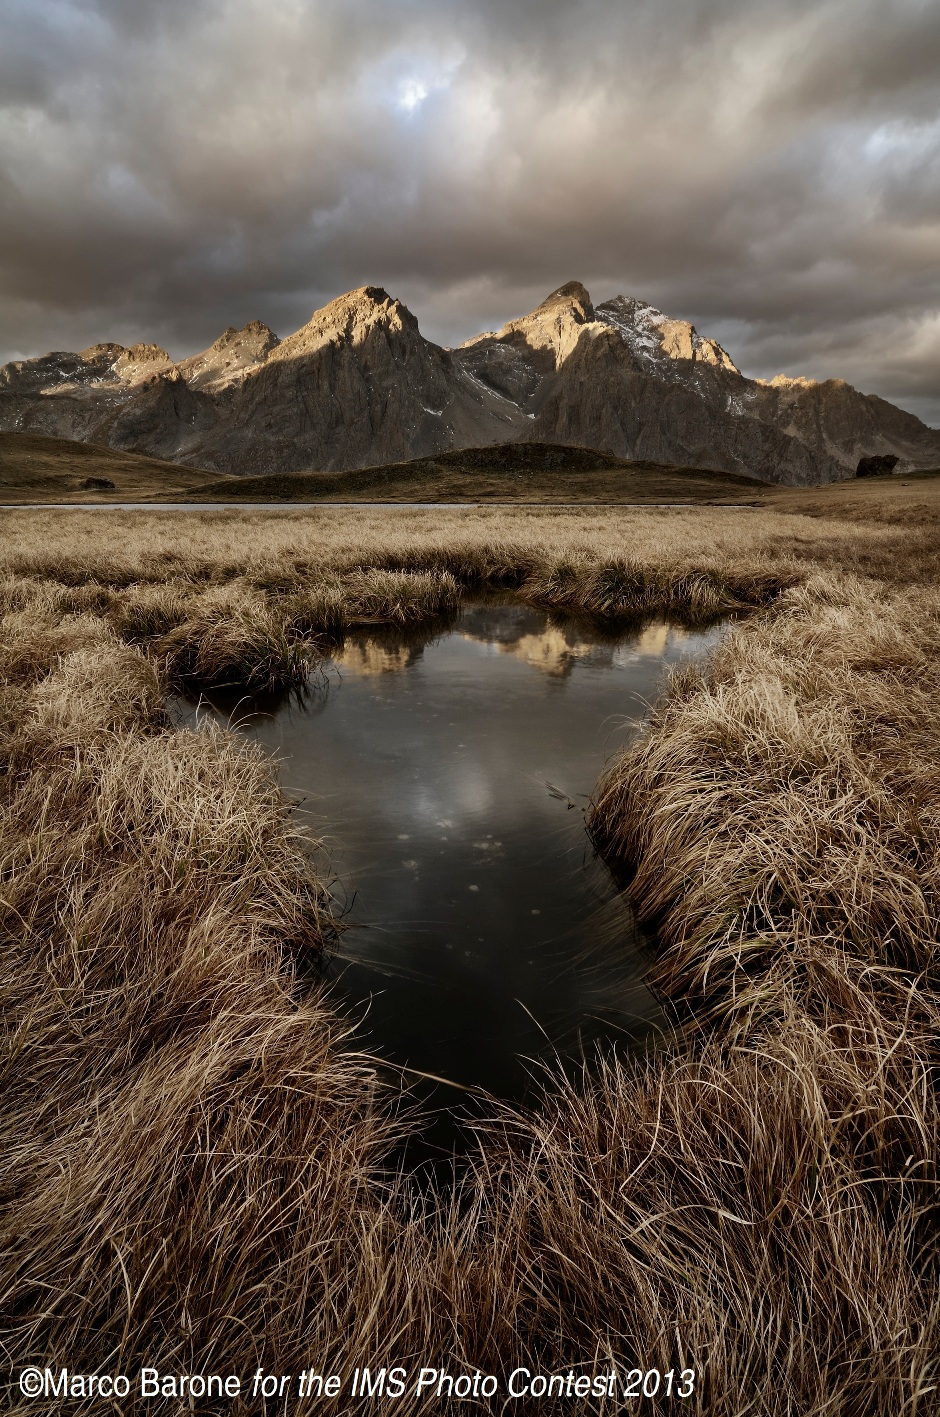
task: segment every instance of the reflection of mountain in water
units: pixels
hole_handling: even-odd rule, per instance
[[[670,639],[680,642],[688,638],[685,631],[659,621],[649,624],[625,642],[574,624],[559,624],[546,621],[545,613],[523,606],[475,607],[463,613],[458,627],[464,638],[497,645],[501,652],[510,654],[552,676],[564,677],[571,673],[576,663],[582,661],[597,667],[623,667],[641,656],[662,656]]]
[[[610,647],[588,642],[573,632],[550,625],[539,633],[524,635],[512,643],[500,643],[499,650],[514,656],[552,676],[563,677],[569,675],[578,659],[588,659],[599,664],[611,665],[613,652]]]
[[[467,639],[496,645],[501,652],[510,654],[552,676],[563,677],[569,674],[576,660],[599,655],[598,663],[611,664],[611,646],[604,645],[601,640],[572,625],[558,625],[546,619],[545,613],[525,606],[509,606],[474,607],[464,612],[459,623],[459,632]]]
[[[685,643],[689,640],[689,632],[681,627],[662,622],[653,622],[645,627],[632,642],[621,644],[614,648],[611,662],[616,666],[623,666],[642,656],[659,656],[663,654],[670,643],[674,645]]]
[[[407,669],[421,657],[426,641],[425,637],[418,643],[395,643],[382,642],[372,638],[349,638],[345,642],[342,649],[335,651],[330,658],[343,671],[349,674],[364,677],[381,675]]]
[[[467,607],[460,615],[458,630],[466,638],[486,643],[501,644],[514,644],[526,634],[538,634],[546,625],[546,613],[521,604],[494,603]]]
[[[498,604],[469,607],[461,613],[456,629],[463,639],[494,646],[499,653],[508,654],[555,678],[567,677],[579,662],[598,668],[622,668],[645,656],[661,657],[669,645],[685,642],[688,632],[662,621],[653,621],[624,640],[623,632],[606,634],[583,624],[556,622],[548,618],[545,612],[528,606]],[[438,638],[439,627],[424,626],[407,629],[387,627],[380,632],[350,634],[342,647],[333,653],[332,660],[341,671],[359,677],[379,676],[409,669],[420,659],[426,646]]]

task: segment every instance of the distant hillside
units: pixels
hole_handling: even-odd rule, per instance
[[[81,502],[91,500],[145,500],[150,498],[173,499],[190,493],[209,482],[218,483],[218,475],[139,455],[117,451],[99,445],[33,434],[0,432],[0,503],[45,502]],[[113,483],[113,488],[87,487],[88,480]]]
[[[587,502],[644,503],[695,501],[742,502],[766,491],[765,483],[714,471],[629,461],[592,450],[558,445],[508,443],[480,449],[457,450],[440,455],[341,473],[293,473],[231,478],[217,484],[209,484],[188,495],[190,500],[300,501],[477,502],[535,502],[542,503]]]
[[[864,395],[843,382],[777,378],[769,383],[746,379],[719,343],[645,303],[620,295],[595,307],[584,286],[574,281],[556,290],[531,313],[450,351],[425,340],[411,311],[378,287],[363,287],[332,301],[283,342],[259,321],[226,332],[203,353],[177,362],[157,344],[98,344],[77,354],[57,352],[0,368],[0,429],[85,440],[182,464],[242,475],[361,469],[509,442],[572,445],[635,461],[708,469],[791,485],[813,485],[852,477],[861,457],[893,453],[904,471],[940,463],[940,433],[878,397]]]

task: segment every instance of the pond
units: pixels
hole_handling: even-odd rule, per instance
[[[303,796],[307,822],[323,837],[348,909],[345,931],[326,968],[346,1013],[359,1020],[358,1043],[423,1081],[418,1091],[449,1115],[474,1087],[508,1099],[523,1100],[542,1062],[588,1060],[600,1045],[634,1046],[663,1022],[656,1000],[642,980],[649,955],[630,908],[585,833],[584,811],[606,760],[626,743],[661,688],[665,667],[704,653],[722,633],[719,627],[693,632],[660,622],[614,633],[566,622],[516,603],[470,605],[444,630],[361,631],[349,636],[303,699],[270,706],[204,701],[199,709],[230,721],[280,760],[284,789]],[[452,1114],[430,1126],[442,1147],[454,1142]]]

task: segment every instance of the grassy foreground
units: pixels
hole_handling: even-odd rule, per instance
[[[448,1412],[436,1395],[357,1403],[347,1378],[361,1364],[491,1373],[695,1367],[700,1375],[689,1400],[642,1399],[643,1410],[727,1414],[930,1414],[938,1409],[940,1334],[937,1167],[940,1132],[940,669],[940,537],[916,515],[879,521],[724,510],[717,512],[230,515],[191,517],[16,513],[0,527],[2,755],[0,854],[4,1023],[2,1288],[6,1363],[134,1373],[142,1361],[174,1373],[345,1373],[345,1397],[267,1410]],[[173,684],[295,684],[346,625],[440,615],[483,584],[562,611],[605,615],[749,611],[705,668],[681,672],[644,733],[600,782],[591,826],[663,941],[655,976],[686,1024],[660,1052],[607,1065],[575,1087],[553,1079],[545,1107],[530,1114],[498,1109],[454,1194],[425,1194],[387,1167],[401,1128],[393,1100],[324,998],[299,981],[304,962],[332,933],[321,861],[293,827],[270,764],[234,734],[169,730],[161,701]],[[617,1412],[616,1401],[543,1398],[537,1410]],[[11,1391],[11,1412],[85,1411],[81,1400],[29,1402]],[[453,1401],[453,1410],[502,1410],[493,1402]],[[150,1411],[190,1410],[168,1398]]]

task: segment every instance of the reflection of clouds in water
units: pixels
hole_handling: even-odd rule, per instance
[[[477,818],[490,812],[497,800],[495,792],[491,790],[492,780],[480,762],[471,755],[469,759],[452,760],[443,774],[430,782],[414,783],[407,805],[409,820],[437,833],[441,831],[460,831],[466,818]]]

